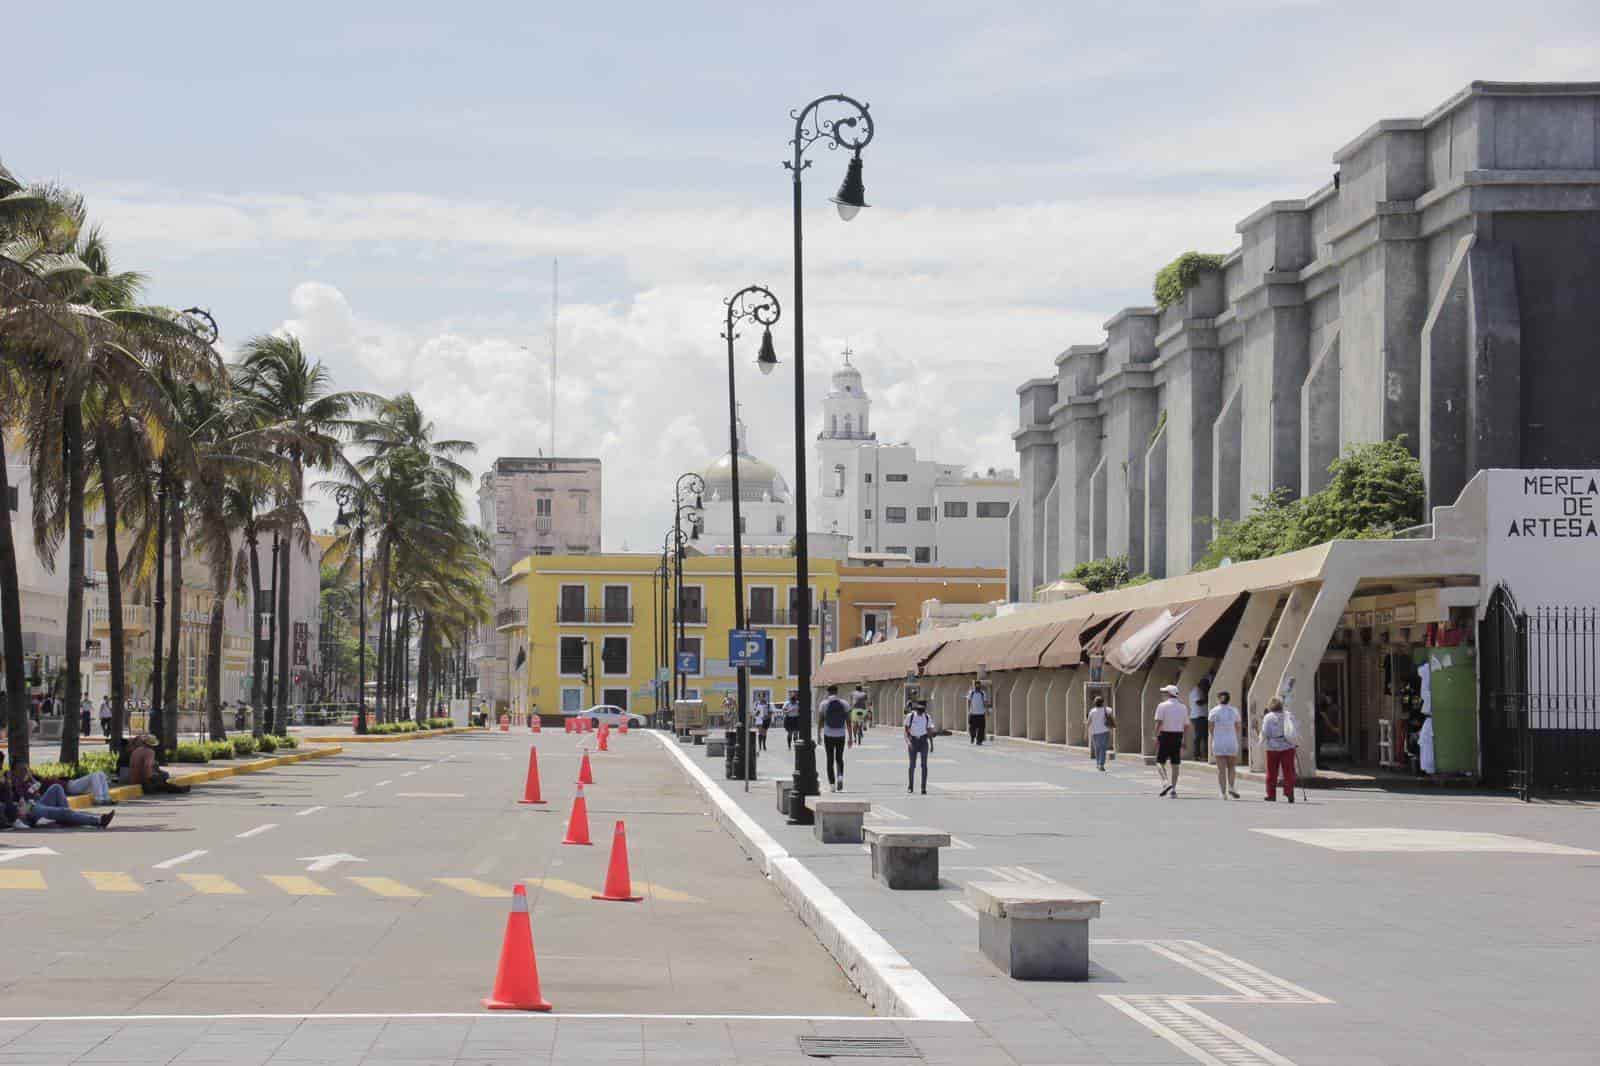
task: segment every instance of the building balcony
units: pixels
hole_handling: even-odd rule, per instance
[[[149,631],[151,623],[151,607],[144,605],[123,605],[121,609],[122,625],[126,635],[131,636],[143,634]],[[96,635],[110,635],[110,609],[106,607],[94,607],[91,611],[91,627]]]
[[[497,612],[495,622],[496,630],[502,632],[518,628],[525,628],[527,624],[528,612],[526,608],[506,608]]]
[[[634,611],[632,607],[579,607],[559,604],[556,610],[556,623],[566,625],[630,625],[634,620]]]
[[[547,516],[534,518],[534,531],[538,534],[550,534],[553,529],[553,519]]]
[[[703,606],[686,606],[673,610],[672,615],[673,623],[676,624],[679,618],[687,625],[706,625],[708,621],[707,612]]]
[[[764,626],[793,627],[798,625],[803,612],[783,609],[757,608],[752,607],[747,611],[746,624],[752,627]],[[811,625],[819,625],[820,611],[814,607],[811,612]]]

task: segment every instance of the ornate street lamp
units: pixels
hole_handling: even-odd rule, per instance
[[[679,476],[675,484],[673,534],[675,546],[677,593],[677,639],[673,656],[674,672],[677,683],[676,698],[682,698],[685,685],[684,676],[677,669],[677,655],[684,643],[686,622],[683,598],[683,567],[687,540],[698,538],[699,525],[703,512],[704,481],[699,474],[688,472]],[[687,538],[682,528],[682,519],[687,514],[690,521],[690,532]],[[702,611],[705,605],[702,596]]]
[[[794,112],[793,160],[783,163],[792,176],[793,200],[794,367],[796,546],[796,575],[798,604],[797,639],[800,734],[794,746],[794,800],[790,806],[790,824],[811,824],[812,816],[803,799],[820,793],[813,738],[811,674],[809,559],[806,474],[807,458],[807,433],[805,411],[802,204],[802,174],[811,164],[804,154],[819,141],[832,150],[843,148],[852,153],[845,178],[832,200],[844,222],[853,219],[866,204],[860,151],[874,138],[874,124],[867,105],[843,94],[828,94]],[[769,373],[777,358],[765,349],[758,361],[763,371]]]
[[[780,318],[781,308],[777,298],[764,286],[752,285],[740,290],[726,301],[725,329],[722,336],[727,345],[733,538],[733,569],[735,612],[735,628],[742,631],[746,628],[745,595],[743,581],[741,495],[739,479],[739,444],[734,355],[735,328],[738,323],[749,320],[764,327],[757,363],[765,374],[777,362],[770,329]],[[748,667],[736,666],[739,737],[737,751],[744,767],[745,789],[749,788],[751,757],[747,725],[748,713]]]
[[[354,731],[358,735],[365,735],[368,730],[365,707],[366,653],[367,630],[364,564],[364,546],[367,516],[365,496],[358,487],[345,485],[335,489],[335,499],[339,509],[335,522],[336,527],[349,528],[353,520],[357,537],[358,555],[359,638],[358,657],[358,708]]]

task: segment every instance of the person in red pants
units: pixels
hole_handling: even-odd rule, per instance
[[[1266,801],[1273,802],[1276,798],[1276,785],[1281,773],[1289,804],[1295,803],[1296,767],[1296,747],[1293,737],[1293,726],[1281,699],[1274,698],[1269,703],[1260,728],[1260,742],[1266,755]]]

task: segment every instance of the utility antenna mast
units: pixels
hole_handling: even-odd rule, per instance
[[[555,257],[552,264],[552,313],[550,379],[549,387],[550,395],[550,454],[553,459],[557,454],[556,449],[557,377],[558,373],[557,364],[559,323],[559,258]]]

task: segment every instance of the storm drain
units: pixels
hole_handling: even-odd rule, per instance
[[[807,1057],[822,1058],[895,1058],[918,1059],[922,1057],[916,1046],[903,1037],[831,1037],[799,1036],[798,1041],[802,1051]]]

